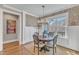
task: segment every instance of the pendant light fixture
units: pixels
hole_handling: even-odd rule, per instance
[[[39,30],[40,28],[44,28],[49,24],[45,21],[47,20],[44,18],[43,19],[39,18],[38,23],[38,32],[40,32]],[[46,16],[45,15],[45,5],[40,6],[42,7],[42,14],[43,12],[42,17]]]
[[[42,4],[43,12],[43,18],[44,16],[44,10],[45,6],[43,5]]]

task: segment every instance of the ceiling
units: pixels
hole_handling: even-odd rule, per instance
[[[43,16],[43,11],[42,4],[8,4],[9,6],[14,7],[21,10],[24,10],[30,13],[39,17]],[[45,8],[44,13],[45,11],[45,16],[46,16],[53,13],[66,9],[76,6],[78,5],[74,4],[76,5],[72,4],[45,4]]]

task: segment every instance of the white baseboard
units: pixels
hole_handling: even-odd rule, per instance
[[[24,45],[29,44],[33,42],[34,41],[30,41],[23,44]]]
[[[57,44],[59,46],[69,49],[79,52],[79,50],[74,48],[64,46]]]
[[[3,44],[10,43],[10,42],[19,41],[18,39],[13,39],[15,40],[11,40],[3,42]]]
[[[27,44],[25,43],[33,42],[33,40],[29,41],[25,42],[27,41],[23,41],[22,45],[23,44]]]

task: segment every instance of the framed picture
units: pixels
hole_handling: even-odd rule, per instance
[[[7,20],[7,34],[17,33],[16,32],[16,20]]]

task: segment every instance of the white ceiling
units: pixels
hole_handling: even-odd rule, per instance
[[[24,10],[34,15],[41,17],[43,14],[43,10],[41,6],[43,5],[41,4],[10,4],[8,5],[16,8],[17,8],[21,10]],[[44,12],[45,10],[45,15],[48,15],[56,12],[62,10],[67,9],[78,5],[68,4],[45,4],[45,8]]]

